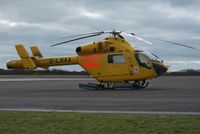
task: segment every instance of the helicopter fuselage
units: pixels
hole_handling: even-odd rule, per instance
[[[32,51],[34,56],[29,57],[27,53],[23,47],[23,45],[17,45],[16,48],[19,55],[21,59],[17,60],[12,60],[7,62],[7,68],[12,69],[34,69],[38,67],[45,68],[52,66],[69,65],[73,65],[78,64],[90,75],[96,79],[101,82],[110,82],[133,81],[139,81],[143,80],[152,79],[158,76],[167,71],[167,68],[162,61],[154,60],[151,59],[141,51],[137,50],[128,43],[125,39],[112,37],[107,37],[104,41],[94,42],[79,47],[78,46],[76,50],[77,56],[66,56],[54,57],[44,58],[37,54],[41,52],[36,52]]]

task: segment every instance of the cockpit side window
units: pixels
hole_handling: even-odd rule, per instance
[[[124,58],[123,54],[115,54],[111,55],[108,55],[108,63],[121,64],[126,64],[125,58]]]
[[[137,60],[139,65],[146,68],[151,69],[151,65],[148,59],[147,60],[147,56],[146,58],[143,54],[137,53],[136,52],[135,56]]]

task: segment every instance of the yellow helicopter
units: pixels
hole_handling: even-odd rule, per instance
[[[111,35],[107,37],[102,41],[94,42],[83,45],[76,48],[77,55],[73,56],[65,56],[44,58],[40,51],[36,46],[32,46],[31,49],[33,56],[29,56],[26,50],[22,44],[19,44],[15,46],[18,53],[20,59],[8,61],[6,65],[8,69],[35,69],[39,67],[47,69],[51,66],[69,65],[73,65],[77,64],[81,66],[87,73],[96,79],[100,83],[80,83],[79,86],[80,88],[95,89],[111,89],[124,88],[133,89],[146,88],[150,82],[146,82],[146,80],[150,80],[155,78],[163,74],[168,70],[168,66],[164,64],[163,60],[162,60],[157,56],[151,53],[134,48],[131,44],[129,44],[121,34],[123,32],[113,30],[115,31],[103,31],[90,33],[71,36],[72,39],[51,45],[51,47],[57,46],[66,43],[82,39],[98,36],[105,34]],[[142,38],[143,37],[133,33],[125,33],[147,43],[151,43],[150,42]],[[158,40],[194,49],[196,48],[189,46],[182,44],[170,41],[157,39]]]

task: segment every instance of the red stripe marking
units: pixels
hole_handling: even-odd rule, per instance
[[[98,63],[94,63],[94,61],[96,61],[100,60],[100,57],[96,56],[97,57],[83,57],[79,59],[87,62],[84,64],[83,63],[83,67],[88,68],[99,68],[100,66],[100,64]]]

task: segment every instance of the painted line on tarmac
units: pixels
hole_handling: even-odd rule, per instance
[[[13,82],[28,81],[74,81],[81,80],[82,81],[95,80],[91,78],[12,78],[10,79],[0,79],[0,82]]]
[[[95,111],[91,110],[65,110],[49,109],[37,109],[33,108],[35,109],[29,108],[0,108],[0,111],[4,111],[5,113],[5,111],[20,112],[58,112],[65,113],[63,112],[69,113],[67,112],[83,113],[94,113],[111,114],[138,114],[155,115],[200,115],[200,112],[179,112],[163,111],[164,112],[160,111],[99,111],[93,110]]]

